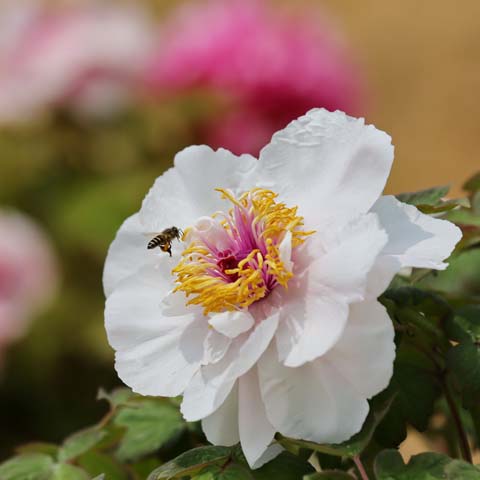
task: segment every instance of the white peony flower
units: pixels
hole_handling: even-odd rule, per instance
[[[460,238],[460,230],[449,222],[431,218],[389,196],[381,196],[394,157],[390,136],[343,113],[316,109],[288,125],[261,151],[259,161],[248,155],[237,157],[225,150],[214,151],[205,146],[188,147],[176,156],[174,167],[159,177],[146,197],[140,211],[125,221],[111,247],[105,264],[106,326],[110,343],[116,351],[116,368],[121,379],[135,391],[146,395],[175,396],[183,394],[182,413],[188,421],[201,420],[208,439],[214,444],[231,445],[240,441],[249,464],[254,468],[274,457],[281,448],[271,444],[275,433],[316,442],[340,443],[359,431],[369,410],[367,400],[385,388],[390,380],[395,352],[393,327],[384,307],[376,299],[402,267],[446,268],[444,261]],[[184,245],[172,241],[173,258],[160,249],[147,250],[148,232],[160,232],[171,225],[185,230]]]

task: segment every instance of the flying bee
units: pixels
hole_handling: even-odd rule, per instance
[[[164,252],[168,252],[171,258],[172,255],[171,248],[171,244],[174,239],[180,240],[183,234],[182,230],[174,226],[165,229],[159,234],[150,240],[147,246],[148,249],[152,249],[158,247]]]

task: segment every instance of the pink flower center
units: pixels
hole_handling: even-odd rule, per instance
[[[303,218],[297,215],[297,207],[289,208],[285,204],[276,202],[277,195],[271,191],[263,189],[254,189],[244,193],[237,200],[229,190],[217,189],[225,200],[229,200],[234,206],[228,213],[218,212],[210,217],[201,217],[194,226],[186,230],[184,238],[190,245],[182,254],[182,259],[173,271],[177,281],[176,291],[183,291],[189,298],[188,304],[195,304],[204,306],[204,314],[243,309],[268,295],[276,286],[280,285],[286,288],[289,280],[293,275],[291,258],[292,250],[305,241],[305,237],[313,233],[302,230]]]

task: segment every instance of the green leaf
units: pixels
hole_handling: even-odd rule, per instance
[[[397,396],[391,410],[384,418],[375,435],[376,442],[385,447],[396,447],[406,438],[407,422],[420,431],[425,431],[434,408],[434,403],[441,393],[439,380],[445,365],[444,355],[450,347],[445,331],[445,325],[453,316],[452,308],[439,296],[413,287],[400,287],[388,290],[381,298],[395,324],[396,331],[397,354],[394,364],[394,371],[389,387]]]
[[[316,458],[322,470],[336,470],[341,468],[342,462],[342,457],[329,455],[320,452],[316,452]]]
[[[446,478],[452,480],[480,480],[480,469],[477,465],[476,467],[466,462],[458,460],[452,460],[445,468]]]
[[[462,399],[463,406],[469,410],[475,431],[476,436],[477,446],[480,445],[480,343],[478,340],[474,342],[467,336],[462,343],[452,347],[447,354],[447,366],[449,370],[453,375],[453,380],[456,385],[456,389],[460,392]]]
[[[25,454],[13,458],[1,464],[0,465],[0,480],[48,480],[50,477],[54,463],[50,456],[43,454]]]
[[[472,193],[477,191],[480,190],[480,172],[478,172],[470,178],[463,184],[462,188],[467,191]]]
[[[356,480],[351,475],[343,471],[333,470],[327,470],[325,471],[319,472],[309,475],[303,477],[303,480]]]
[[[455,311],[455,315],[446,322],[446,330],[450,339],[459,342],[471,341],[475,343],[480,341],[480,305],[467,305],[460,308]]]
[[[461,303],[473,303],[469,296],[475,296],[480,290],[480,276],[478,273],[480,269],[480,249],[470,249],[470,248],[455,255],[449,259],[449,267],[445,270],[436,272],[434,275],[430,275],[422,281],[422,288],[426,288],[434,290],[440,293],[446,293],[451,297],[453,296],[463,298],[467,297],[467,301]],[[478,230],[479,236],[478,240],[480,243],[480,227]]]
[[[380,453],[375,460],[375,472],[377,480],[475,480],[480,479],[480,470],[475,466],[459,460],[454,460],[444,455],[436,453],[423,453],[412,457],[407,465],[404,464],[401,455],[395,450],[387,450]]]
[[[435,376],[428,369],[430,364],[412,348],[404,347],[399,350],[394,363],[394,372],[391,382],[391,388],[398,394],[391,411],[402,416],[419,431],[424,431],[428,425],[429,419],[433,412],[435,401],[442,392]]]
[[[181,415],[178,409],[169,402],[165,400],[148,400],[140,403],[136,406],[122,408],[115,418],[114,422],[115,424],[126,428],[126,432],[117,451],[117,456],[120,461],[129,461],[154,452],[179,435],[185,430],[186,424]]]
[[[119,445],[120,441],[124,438],[125,430],[124,428],[113,424],[110,424],[105,428],[106,436],[95,446],[95,450],[104,451],[114,449]]]
[[[396,447],[406,439],[407,435],[407,421],[404,413],[401,412],[400,401],[397,400],[393,403],[391,408],[382,421],[375,432],[375,440],[382,448],[389,448]]]
[[[375,429],[386,414],[394,401],[394,395],[379,395],[370,402],[370,411],[360,432],[355,435],[350,439],[340,444],[319,444],[312,442],[301,440],[291,439],[278,434],[277,435],[279,442],[289,450],[289,446],[294,446],[308,449],[331,455],[353,457],[360,454],[368,445],[373,436]]]
[[[227,447],[209,446],[193,449],[182,454],[173,460],[164,464],[155,470],[149,475],[148,480],[170,479],[190,476],[200,471],[206,467],[215,464],[220,465],[226,463],[230,458],[232,454],[232,449]]]
[[[56,458],[59,448],[57,445],[48,443],[40,442],[33,442],[21,446],[16,448],[16,451],[18,454],[37,453],[45,454],[51,456],[52,458]]]
[[[274,459],[260,468],[252,471],[247,464],[239,445],[231,448],[221,447],[202,447],[186,452],[170,462],[163,465],[152,472],[148,478],[150,480],[168,479],[189,477],[198,480],[277,480],[296,480],[313,472],[313,467],[306,461],[287,452],[283,452]]]
[[[449,462],[449,458],[437,453],[422,454],[412,457],[408,466],[405,465],[401,456],[397,450],[387,450],[380,453],[375,460],[374,470],[377,480],[406,480],[425,479],[423,480],[438,478],[438,475],[443,475],[445,465]]]
[[[458,345],[451,348],[447,355],[447,364],[449,368],[453,373],[457,382],[461,387],[464,404],[468,408],[480,402],[480,345],[472,342],[467,342]]]
[[[248,468],[245,467],[245,466],[234,463],[232,463],[225,466],[212,465],[202,469],[199,473],[192,477],[192,479],[197,480],[252,480],[254,478]]]
[[[59,464],[54,466],[51,477],[49,477],[49,480],[90,480],[90,477],[82,470],[72,465],[68,464]]]
[[[128,480],[128,475],[123,470],[120,464],[118,463],[112,458],[106,454],[90,451],[81,456],[77,461],[78,465],[91,475],[93,476],[103,474],[105,474],[108,480]]]
[[[148,457],[128,466],[134,474],[134,479],[145,479],[149,476],[150,472],[151,472],[158,468],[162,463],[161,461],[156,458]]]
[[[59,462],[65,462],[76,458],[89,450],[98,444],[106,435],[105,431],[93,428],[76,433],[65,440],[59,452],[58,456]]]
[[[109,402],[112,409],[114,409],[120,406],[129,403],[127,402],[136,396],[129,388],[120,387],[108,392],[104,389],[100,388],[97,395],[97,400],[105,400]]]
[[[480,229],[478,225],[474,226],[464,225],[460,225],[462,232],[462,238],[458,243],[455,248],[455,253],[463,253],[466,251],[478,249],[480,245]]]
[[[449,186],[443,186],[441,187],[436,187],[416,192],[398,194],[396,198],[404,203],[416,206],[422,213],[429,214],[435,214],[449,211],[461,207],[466,208],[470,207],[470,202],[468,198],[451,199],[447,200],[442,200],[449,191]]]
[[[312,473],[314,471],[312,466],[306,461],[298,457],[287,452],[282,452],[280,455],[257,470],[252,471],[252,475],[255,480],[269,480],[273,479],[280,480],[295,480],[300,479],[305,475]]]
[[[397,195],[396,198],[402,202],[413,205],[417,206],[422,205],[434,206],[440,202],[442,198],[446,196],[449,190],[449,186],[442,186],[438,187],[435,187],[415,192],[402,193]]]
[[[460,207],[465,208],[469,208],[471,205],[469,198],[460,198],[458,199],[452,199],[440,202],[434,206],[430,205],[418,205],[417,207],[422,213],[427,214],[436,214],[450,211],[456,209]]]
[[[374,464],[375,473],[377,480],[381,480],[383,477],[388,478],[387,475],[393,475],[403,471],[405,465],[403,459],[398,450],[386,450],[379,453],[375,460],[375,466]]]
[[[470,200],[471,206],[471,210],[478,216],[480,213],[480,190],[473,193]]]
[[[464,236],[469,230],[469,228],[465,229],[464,227],[480,227],[480,215],[479,215],[470,209],[462,208],[457,210],[451,211],[446,214],[445,218],[459,225],[462,228]]]
[[[406,286],[402,287],[389,289],[380,297],[380,301],[385,305],[391,318],[405,330],[408,334],[408,338],[412,341],[418,341],[423,342],[430,347],[433,346],[448,348],[449,344],[444,335],[444,325],[448,318],[453,315],[453,311],[446,301],[438,295],[413,287]]]

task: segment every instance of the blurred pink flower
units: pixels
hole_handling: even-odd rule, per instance
[[[141,69],[153,39],[149,21],[142,11],[132,5],[117,6],[98,2],[85,5],[47,6],[36,0],[12,0],[3,2],[0,8],[0,123],[27,119],[47,107],[67,104],[83,111],[99,114],[107,113],[123,104],[133,80]]]
[[[293,14],[253,0],[233,0],[228,2],[214,1],[185,5],[164,25],[164,33],[160,36],[158,48],[147,69],[147,82],[153,91],[163,94],[187,91],[194,88],[205,88],[228,99],[230,109],[235,112],[212,123],[208,128],[205,140],[212,146],[223,146],[238,153],[245,152],[258,153],[259,148],[267,142],[273,132],[312,107],[324,107],[330,110],[340,109],[349,113],[357,113],[360,105],[362,88],[359,74],[345,46],[330,22],[316,11],[304,11],[300,14]]]
[[[49,242],[40,228],[27,217],[17,212],[2,210],[0,214],[0,363],[5,346],[22,335],[25,331],[32,316],[50,301],[56,289],[57,283],[57,271],[55,259]]]

